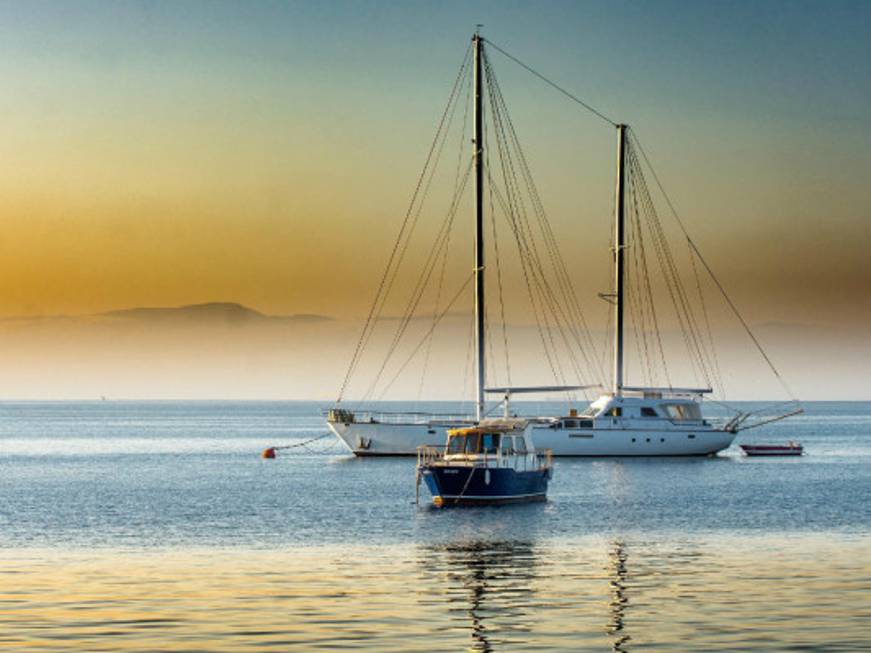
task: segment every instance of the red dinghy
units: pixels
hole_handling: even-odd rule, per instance
[[[800,443],[790,442],[784,445],[739,445],[747,456],[775,456],[798,455],[802,455],[803,451],[803,447]]]

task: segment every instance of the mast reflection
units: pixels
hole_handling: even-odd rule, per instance
[[[609,551],[609,563],[608,567],[611,587],[610,615],[611,619],[606,628],[607,633],[612,639],[612,651],[625,653],[628,651],[627,644],[631,638],[625,631],[624,613],[628,603],[628,599],[626,595],[627,563],[628,556],[623,542],[617,539]]]
[[[487,652],[499,650],[502,643],[514,646],[525,643],[532,628],[533,580],[535,576],[535,552],[531,543],[507,540],[503,541],[474,541],[423,547],[420,563],[426,576],[441,589],[425,599],[434,603],[447,602],[451,618],[469,625],[472,642],[469,650]]]

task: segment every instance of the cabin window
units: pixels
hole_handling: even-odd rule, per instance
[[[581,428],[593,428],[594,426],[593,420],[579,420],[578,423],[578,427]]]
[[[466,442],[465,453],[470,454],[475,454],[479,452],[480,448],[480,433],[471,433],[466,436]]]
[[[701,412],[697,404],[688,403],[686,404],[664,404],[663,407],[666,411],[671,419],[676,420],[697,420],[701,419]]]
[[[614,417],[618,417],[622,416],[622,407],[619,407],[615,406],[610,409],[606,414],[608,416]]]
[[[489,433],[481,435],[481,449],[482,453],[491,454],[496,454],[498,447],[500,438],[499,434]]]
[[[513,453],[512,436],[506,435],[501,438],[502,448],[502,455],[510,455]]]
[[[460,454],[464,452],[466,438],[462,435],[458,435],[456,436],[451,436],[449,440],[448,449],[448,454]]]
[[[515,438],[515,452],[519,454],[526,454],[526,446],[524,438],[521,436]]]
[[[578,423],[577,420],[571,419],[566,419],[568,420],[563,420],[563,427],[566,428],[577,428]]]
[[[654,408],[648,407],[641,407],[641,417],[658,417],[657,413]]]

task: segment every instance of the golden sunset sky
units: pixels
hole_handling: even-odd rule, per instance
[[[0,316],[80,316],[125,308],[233,301],[271,315],[314,313],[353,323],[366,314],[475,23],[484,23],[484,35],[609,115],[634,127],[688,228],[750,323],[815,328],[825,335],[813,343],[823,357],[848,333],[860,346],[870,338],[871,284],[871,4],[860,2],[721,2],[715,3],[499,2],[257,2],[4,2],[0,4],[0,225]],[[604,313],[594,293],[607,290],[615,150],[613,129],[582,112],[497,53],[490,53],[579,294],[595,320]],[[35,359],[24,354],[14,373],[34,374]],[[334,369],[322,386],[339,385],[343,369]],[[74,347],[60,337],[38,347]],[[347,348],[336,344],[336,361],[346,358]],[[0,389],[16,394],[12,377]],[[291,384],[277,394],[305,392]]]

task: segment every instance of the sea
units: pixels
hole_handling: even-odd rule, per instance
[[[0,402],[0,650],[23,651],[838,651],[871,650],[871,402],[807,402],[803,415],[741,433],[730,449],[709,458],[557,459],[547,503],[517,506],[435,509],[424,487],[417,503],[413,458],[356,459],[326,432],[321,404],[314,402],[141,402],[112,400],[91,402]],[[789,458],[746,458],[736,444],[801,441],[807,454]],[[529,412],[560,413],[561,405],[522,405]],[[261,458],[262,450],[278,446],[276,459]],[[458,409],[447,404],[392,407]]]

